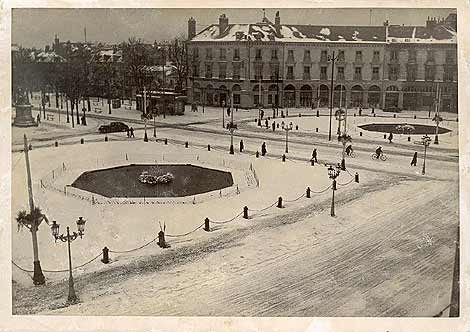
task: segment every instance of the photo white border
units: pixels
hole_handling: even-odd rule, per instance
[[[447,332],[470,331],[469,271],[470,245],[464,240],[469,238],[470,138],[470,115],[466,101],[470,99],[470,3],[463,0],[440,1],[412,0],[395,1],[361,0],[347,1],[343,0],[307,1],[292,0],[288,2],[284,1],[220,1],[208,0],[204,2],[188,1],[149,1],[139,0],[131,2],[86,0],[78,1],[43,0],[19,0],[4,2],[0,2],[0,91],[0,279],[0,331],[117,331],[242,331],[247,332],[258,331],[385,332]],[[459,117],[460,181],[460,271],[461,275],[460,302],[460,318],[248,318],[226,317],[118,317],[48,316],[12,316],[11,289],[11,235],[12,229],[10,205],[11,179],[11,103],[10,99],[11,83],[10,49],[11,41],[11,9],[21,7],[63,8],[67,7],[86,8],[96,7],[107,8],[148,7],[175,8],[301,8],[374,8],[378,7],[397,8],[457,8],[458,26]]]

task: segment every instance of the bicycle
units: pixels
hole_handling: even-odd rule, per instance
[[[371,156],[372,159],[378,160],[379,159],[379,155],[378,157],[377,153],[373,153]],[[380,155],[380,160],[385,161],[387,160],[387,158],[383,153]]]
[[[353,151],[351,151],[348,155],[346,152],[346,156],[348,157],[355,158],[356,156],[355,152]]]

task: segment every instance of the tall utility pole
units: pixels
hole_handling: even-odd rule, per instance
[[[145,87],[144,85],[143,96],[143,112],[145,133],[144,134],[144,142],[148,142],[147,127],[147,118],[146,101],[146,92],[147,92]]]
[[[331,129],[332,119],[333,99],[333,85],[334,79],[333,81],[334,73],[334,64],[336,60],[335,56],[335,52],[333,50],[332,55],[328,60],[332,62],[331,78],[330,93],[330,105],[329,124],[329,136],[328,140],[331,141]]]
[[[31,229],[33,249],[33,263],[34,267],[33,282],[36,285],[41,285],[45,283],[45,278],[42,271],[39,259],[38,247],[37,236],[38,225],[35,221],[31,223]],[[24,134],[24,147],[25,157],[27,176],[28,192],[30,209],[30,214],[33,215],[34,205],[31,175],[29,157],[29,151],[27,139],[26,134]]]
[[[234,112],[233,107],[233,89],[231,92],[230,101],[231,117],[230,128],[231,139],[230,150],[229,154],[234,154],[233,135],[233,133],[235,129],[233,117]]]
[[[451,301],[449,317],[459,317],[460,309],[459,311],[460,293],[459,289],[460,281],[460,257],[459,252],[460,247],[459,243],[460,235],[460,229],[458,226],[457,233],[457,239],[455,249],[454,263],[453,278],[452,286]]]
[[[258,125],[260,125],[261,117],[261,105],[262,97],[261,93],[262,95],[261,83],[261,79],[260,77],[259,84],[259,94],[258,105],[259,110]]]
[[[434,144],[439,144],[438,134],[439,132],[439,124],[441,120],[439,113],[440,109],[441,96],[441,92],[442,92],[439,85],[437,87],[437,102],[435,111],[435,115],[434,120],[436,123],[436,127]]]

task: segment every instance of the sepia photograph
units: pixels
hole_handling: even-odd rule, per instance
[[[13,316],[346,317],[461,318],[460,271],[458,40],[457,8],[30,8],[11,8],[11,129],[11,217],[11,312]]]

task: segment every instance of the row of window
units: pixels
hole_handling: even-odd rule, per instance
[[[446,63],[455,63],[455,51],[451,50],[446,50]],[[417,51],[414,49],[408,49],[408,62],[415,62]],[[336,61],[341,62],[345,61],[345,50],[339,50],[335,56]],[[399,61],[399,50],[390,50],[390,61]],[[325,62],[329,61],[328,50],[322,50],[320,56],[320,62]],[[355,53],[355,62],[359,63],[363,61],[363,54],[361,50],[357,50]],[[307,62],[311,61],[310,50],[306,49],[305,48],[304,53],[303,61]],[[434,50],[427,50],[427,61],[434,61],[435,55]],[[374,49],[372,61],[376,62],[380,61],[380,51]],[[219,59],[225,60],[227,51],[225,48],[219,48]],[[295,61],[294,50],[288,50],[287,61],[291,62]],[[206,59],[213,59],[213,48],[206,48]],[[255,49],[255,60],[262,60],[262,49]],[[278,49],[271,49],[271,60],[278,60]],[[233,58],[235,60],[240,60],[240,49],[235,48]],[[194,59],[199,57],[199,50],[196,46],[193,50]]]

